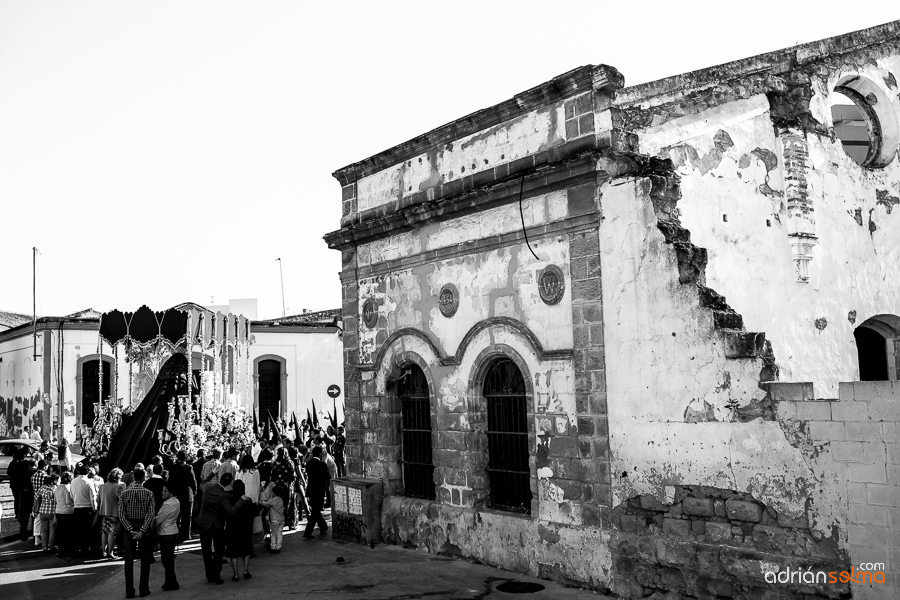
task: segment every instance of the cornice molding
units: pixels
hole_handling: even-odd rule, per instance
[[[593,90],[608,94],[624,85],[624,78],[614,67],[600,64],[579,67],[514,96],[510,99],[466,116],[358,162],[337,170],[332,174],[344,187],[360,179],[417,156],[428,150],[478,132],[574,95]]]

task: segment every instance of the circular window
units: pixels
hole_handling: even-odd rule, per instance
[[[378,319],[378,312],[376,303],[373,298],[369,298],[364,301],[362,312],[362,319],[364,324],[370,329],[376,326]]]
[[[565,290],[565,282],[563,274],[560,268],[555,265],[550,265],[540,272],[538,279],[538,286],[541,299],[548,305],[552,305],[558,303],[561,299]]]
[[[451,283],[447,283],[441,289],[438,299],[438,304],[441,314],[445,317],[449,318],[453,316],[457,310],[459,305],[459,294],[455,285]]]
[[[841,143],[846,154],[859,165],[871,168],[879,168],[888,165],[896,154],[900,137],[898,130],[897,119],[889,99],[882,89],[869,79],[857,76],[842,79],[831,94],[831,113],[835,136]]]

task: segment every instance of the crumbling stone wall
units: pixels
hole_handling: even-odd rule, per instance
[[[699,486],[670,486],[663,503],[648,494],[632,497],[613,511],[612,520],[615,528],[610,541],[613,562],[611,590],[625,597],[646,597],[658,592],[675,592],[693,598],[732,598],[741,600],[755,598],[840,598],[849,596],[849,584],[789,582],[783,585],[773,585],[773,574],[783,571],[841,572],[849,569],[849,564],[834,538],[826,538],[809,528],[806,518],[792,519],[759,502],[749,494]]]
[[[900,291],[900,279],[886,276],[900,257],[900,237],[891,198],[900,197],[900,161],[897,157],[897,121],[900,117],[900,45],[896,42],[900,26],[895,23],[622,90],[614,102],[624,126],[633,136],[640,152],[671,159],[681,180],[680,218],[699,246],[706,248],[712,258],[707,269],[708,284],[733,302],[749,330],[766,332],[780,363],[782,381],[815,381],[822,395],[835,397],[838,383],[858,378],[858,363],[848,314],[855,311],[861,322],[874,315],[897,312],[892,300]],[[874,107],[882,111],[882,132],[893,131],[884,163],[874,168],[861,167],[844,152],[834,133],[830,105],[834,88],[858,78],[866,80]]]

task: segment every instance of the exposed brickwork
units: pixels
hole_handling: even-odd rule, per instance
[[[575,494],[566,494],[567,498],[573,497],[584,502],[584,514],[589,518],[599,518],[599,506],[610,506],[611,498],[605,364],[603,330],[600,249],[597,228],[569,235],[569,267],[572,284],[572,307],[574,334],[574,366],[577,426],[571,439],[552,437],[546,441],[549,458],[574,458],[578,463],[574,472],[582,476],[573,478],[569,484],[552,480],[553,484],[569,487]],[[551,436],[552,430],[543,435]],[[590,189],[592,200],[594,190]]]
[[[748,494],[705,487],[676,486],[672,503],[667,505],[649,496],[635,496],[611,512],[614,528],[610,545],[613,556],[612,591],[623,596],[635,598],[645,597],[657,592],[673,592],[700,599],[725,598],[748,600],[757,598],[788,599],[836,598],[848,592],[847,584],[804,585],[800,584],[773,585],[765,580],[765,571],[775,564],[779,570],[811,567],[815,571],[838,571],[848,568],[848,561],[833,538],[826,539],[810,530],[804,516],[794,520],[758,502]]]

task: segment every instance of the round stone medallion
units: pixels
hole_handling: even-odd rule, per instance
[[[376,326],[378,319],[378,315],[377,304],[373,298],[369,298],[364,301],[362,312],[362,319],[364,324],[370,329]]]
[[[444,317],[451,318],[456,312],[459,305],[459,292],[455,285],[451,283],[446,283],[441,289],[438,298],[438,305],[441,313]]]
[[[549,305],[553,305],[557,303],[561,300],[565,290],[565,282],[562,270],[557,265],[549,265],[539,273],[538,281],[538,285],[540,296],[543,302]]]

